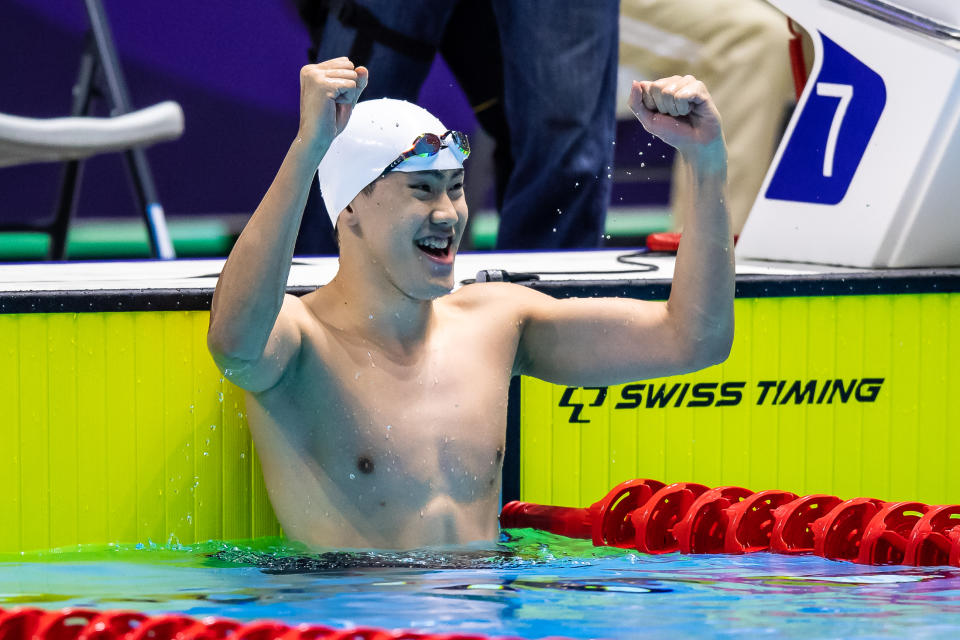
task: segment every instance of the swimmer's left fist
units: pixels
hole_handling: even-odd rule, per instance
[[[719,113],[704,84],[691,75],[675,76],[654,81],[634,81],[632,87],[628,105],[648,132],[660,138],[675,148],[689,161],[701,164],[706,160],[711,165],[726,165],[726,152]]]

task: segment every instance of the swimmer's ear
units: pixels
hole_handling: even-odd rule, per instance
[[[347,205],[338,217],[338,222],[348,227],[355,228],[359,225],[359,217],[356,212],[351,203]]]

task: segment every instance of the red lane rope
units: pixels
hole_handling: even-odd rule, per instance
[[[864,497],[843,501],[835,496],[820,494],[798,496],[792,492],[773,490],[754,492],[741,487],[724,486],[711,489],[698,483],[675,483],[667,486],[657,480],[637,479],[616,485],[605,497],[585,509],[550,506],[514,501],[504,506],[499,519],[503,528],[535,528],[571,537],[591,539],[596,546],[613,546],[636,549],[646,553],[748,553],[767,550],[778,553],[813,553],[822,557],[871,565],[900,564],[916,566],[960,565],[960,505],[932,506],[917,502],[890,502]]]
[[[321,625],[306,625],[291,626],[275,621],[258,621],[246,624],[236,621],[216,617],[196,618],[179,614],[150,615],[127,611],[100,611],[76,608],[51,611],[34,608],[17,608],[9,610],[0,609],[0,640],[341,640],[491,640],[488,636],[456,633],[421,633],[409,631],[392,631],[369,627],[359,627],[343,630],[334,629]]]

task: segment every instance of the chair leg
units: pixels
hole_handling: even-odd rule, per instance
[[[64,260],[66,256],[66,248],[69,225],[78,200],[80,176],[82,171],[82,165],[80,161],[75,160],[65,163],[62,175],[55,216],[53,223],[48,229],[51,241],[48,253],[48,257],[54,260]]]
[[[56,260],[65,260],[67,237],[71,219],[77,203],[83,162],[75,160],[64,163],[53,222],[47,229],[51,239],[47,257]],[[95,89],[95,79],[98,68],[97,55],[93,38],[88,36],[81,62],[77,80],[73,88],[73,101],[71,112],[72,116],[83,116],[89,114]]]
[[[162,207],[159,202],[145,153],[143,149],[135,148],[127,151],[124,155],[133,186],[135,199],[146,224],[150,241],[152,257],[163,259],[175,259],[175,253],[166,223]]]
[[[135,198],[146,223],[153,256],[163,259],[175,258],[173,246],[169,236],[163,211],[158,198],[149,165],[145,153],[142,149],[130,149],[125,154],[125,160],[132,180]],[[121,70],[112,35],[101,0],[84,0],[87,10],[108,96],[113,109],[113,115],[129,112],[132,108],[127,87]]]

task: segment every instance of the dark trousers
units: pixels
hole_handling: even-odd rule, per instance
[[[315,61],[346,55],[370,69],[371,81],[362,99],[390,97],[415,101],[437,50],[444,56],[473,106],[487,105],[476,113],[479,121],[498,143],[495,155],[500,215],[497,249],[593,248],[600,245],[613,174],[619,0],[405,0],[353,0],[301,0],[301,9],[313,31]],[[316,188],[311,191],[297,246],[297,254],[336,253],[329,221]],[[321,3],[327,11],[313,11]]]

